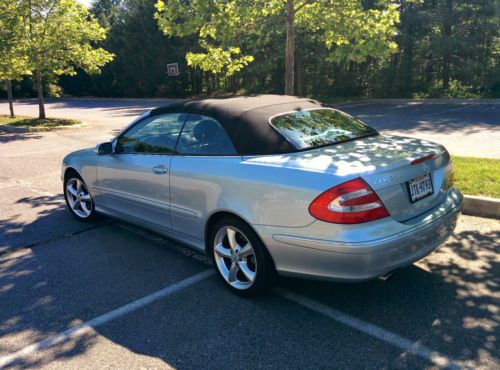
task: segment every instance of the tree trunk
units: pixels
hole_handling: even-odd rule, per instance
[[[209,72],[204,72],[206,88],[206,94],[209,95],[210,95],[212,91],[211,92],[211,88]]]
[[[11,80],[7,80],[6,83],[6,87],[8,98],[9,108],[10,114],[10,118],[15,118],[13,103],[13,99],[12,86]]]
[[[297,59],[296,68],[296,87],[297,95],[300,96],[304,96],[304,84],[302,66],[302,59],[300,56],[300,52],[299,54],[296,59]],[[299,45],[299,49],[300,51],[300,47]]]
[[[44,102],[43,89],[41,72],[38,70],[36,71],[37,91],[38,95],[39,113],[39,119],[44,119],[46,118]]]
[[[448,89],[449,85],[450,77],[452,45],[452,19],[453,5],[452,0],[446,0],[446,7],[444,16],[443,33],[445,44],[443,59],[442,77],[443,83],[443,89]]]
[[[413,3],[405,1],[400,8],[401,24],[402,29],[397,41],[400,46],[400,52],[398,53],[400,57],[400,63],[397,70],[397,74],[395,82],[396,92],[399,95],[403,97],[407,97],[411,96],[413,81],[414,50],[415,42],[414,34],[415,32],[415,25],[413,20],[417,14],[418,10],[414,11],[413,7]]]
[[[294,95],[294,11],[294,0],[287,0],[286,11],[287,12],[286,23],[287,29],[286,46],[285,77],[285,95]]]

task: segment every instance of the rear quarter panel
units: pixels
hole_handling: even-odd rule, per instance
[[[308,213],[309,204],[324,190],[350,178],[348,177],[338,178],[324,171],[304,168],[291,168],[286,166],[286,156],[245,157],[217,157],[173,156],[170,174],[170,187],[172,219],[174,230],[203,239],[205,223],[212,214],[219,211],[229,211],[239,216],[251,224],[298,228],[307,226],[316,220]]]

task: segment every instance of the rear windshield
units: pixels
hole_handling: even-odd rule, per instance
[[[273,117],[270,122],[288,141],[298,149],[304,149],[348,141],[358,138],[376,134],[377,132],[360,121],[352,117],[333,109],[315,109],[313,110],[303,110],[284,114]]]

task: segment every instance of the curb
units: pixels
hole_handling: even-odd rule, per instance
[[[500,219],[500,199],[478,196],[464,195],[464,206],[462,212],[463,214],[473,216],[489,218]]]
[[[50,131],[63,129],[78,128],[84,127],[86,126],[85,122],[80,124],[68,125],[64,126],[42,127],[38,128],[34,127],[32,128],[18,127],[7,125],[0,125],[0,131],[10,132],[13,133],[27,133],[46,132]]]

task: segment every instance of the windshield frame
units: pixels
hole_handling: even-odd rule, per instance
[[[295,149],[294,152],[300,152],[318,149],[319,148],[341,144],[349,142],[367,137],[381,135],[378,131],[365,123],[349,114],[338,109],[333,108],[329,107],[319,107],[317,108],[312,108],[282,112],[271,116],[268,120],[269,125]],[[346,140],[326,143],[314,146],[302,148],[298,148],[294,143],[290,141],[288,137],[283,134],[272,122],[273,119],[277,117],[289,114],[306,111],[314,111],[316,110],[331,110],[357,121],[365,126],[372,131],[368,133],[352,138]]]

